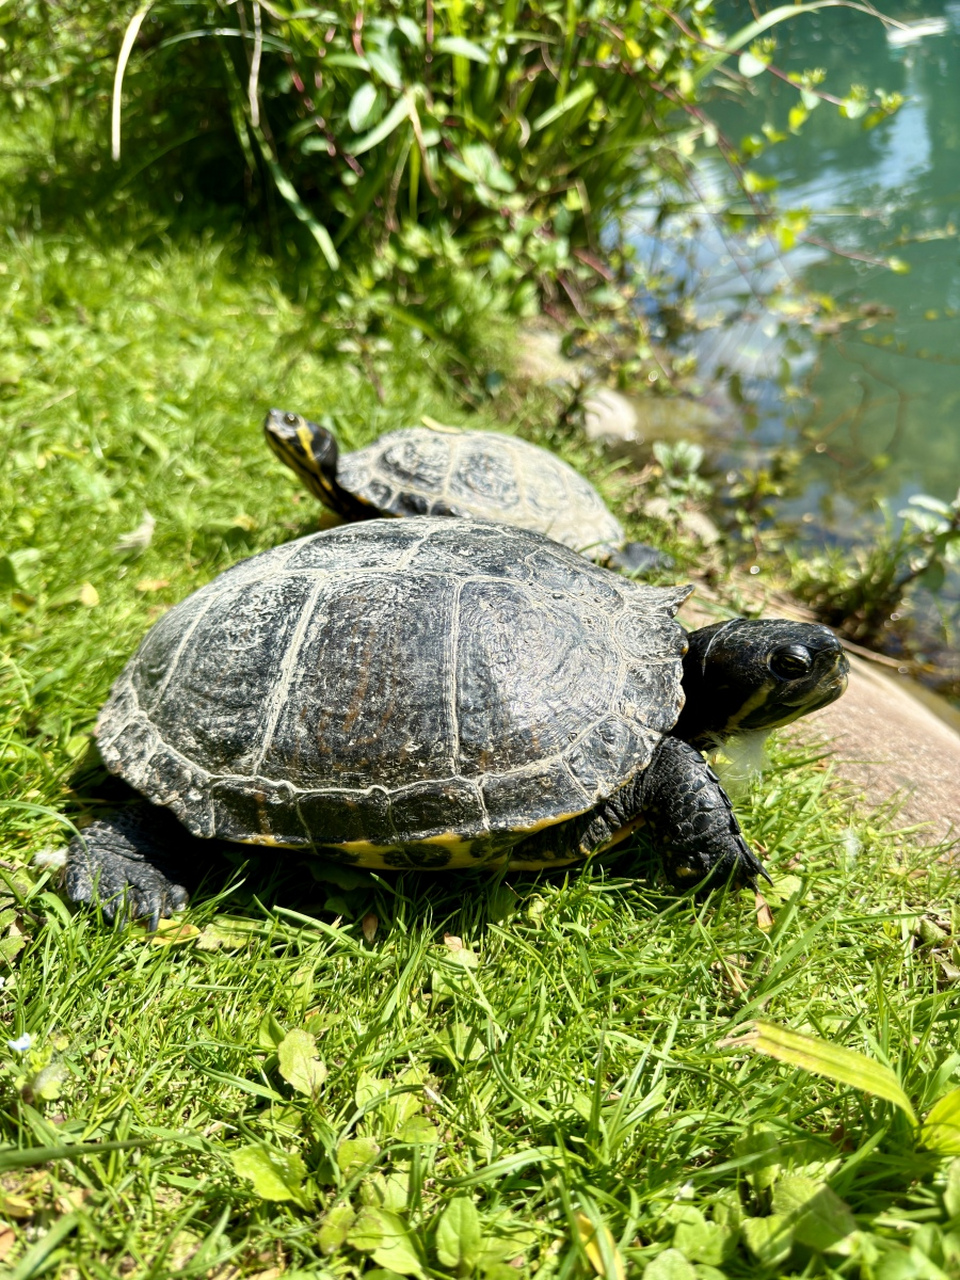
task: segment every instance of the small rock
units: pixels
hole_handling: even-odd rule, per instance
[[[709,516],[699,510],[675,510],[665,498],[653,497],[644,503],[644,513],[648,516],[668,524],[679,526],[683,531],[697,540],[704,546],[711,546],[720,541],[721,535],[716,525]]]
[[[695,510],[686,511],[681,510],[679,517],[681,526],[704,546],[713,546],[721,540],[721,535],[717,526],[710,517],[703,512]]]
[[[608,440],[629,443],[636,443],[643,439],[638,430],[638,420],[637,413],[631,401],[618,392],[606,387],[597,387],[584,400],[586,433],[591,440]]]
[[[638,431],[648,440],[662,439],[672,442],[678,439],[709,440],[720,434],[725,420],[704,398],[695,399],[688,396],[669,397],[654,395],[645,395],[637,398],[634,403]]]

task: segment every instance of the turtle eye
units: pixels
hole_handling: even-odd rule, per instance
[[[768,658],[768,667],[775,676],[785,680],[796,679],[808,674],[814,662],[807,648],[799,644],[791,644],[774,650]]]

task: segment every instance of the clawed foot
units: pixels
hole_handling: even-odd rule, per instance
[[[118,911],[134,919],[147,919],[150,928],[156,929],[159,919],[185,907],[188,899],[187,889],[179,881],[183,876],[183,865],[178,855],[193,839],[170,815],[147,804],[139,803],[111,813],[95,822],[72,840],[68,849],[65,879],[67,893],[72,901],[98,904],[107,920],[113,920]]]
[[[667,736],[661,741],[642,780],[645,814],[650,831],[663,856],[667,876],[679,893],[695,887],[699,893],[728,884],[735,888],[756,888],[757,876],[770,880],[759,859],[749,848],[719,779],[696,749],[682,740]]]
[[[713,890],[727,886],[735,890],[746,889],[757,891],[757,879],[761,878],[772,884],[771,877],[740,835],[737,849],[728,853],[717,861],[711,861],[709,854],[693,854],[688,851],[678,856],[667,856],[664,861],[664,870],[667,878],[677,893],[684,893],[694,887],[698,897],[705,896]]]

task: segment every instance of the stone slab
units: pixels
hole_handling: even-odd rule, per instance
[[[809,717],[795,732],[816,731],[829,740],[838,774],[859,789],[872,807],[892,803],[898,806],[898,822],[904,825],[920,824],[931,843],[947,841],[956,849],[960,843],[960,736],[907,690],[902,677],[890,676],[869,662],[850,655],[851,677],[845,696],[835,704]]]

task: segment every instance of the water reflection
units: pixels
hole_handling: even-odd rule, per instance
[[[942,15],[950,24],[947,31],[899,49],[891,48],[878,21],[844,9],[806,15],[778,28],[777,65],[788,72],[822,65],[828,71],[824,87],[842,98],[854,82],[902,92],[907,100],[896,116],[869,132],[822,103],[801,131],[753,162],[753,169],[778,178],[780,206],[808,209],[814,214],[807,234],[850,255],[841,258],[809,241],[784,255],[767,242],[724,238],[706,216],[694,248],[679,245],[670,264],[684,288],[699,280],[695,298],[700,317],[722,317],[723,323],[698,345],[704,372],[733,371],[747,380],[762,409],[761,439],[774,439],[805,425],[828,442],[828,450],[807,457],[808,483],[824,495],[820,515],[829,526],[838,506],[845,516],[879,494],[897,502],[920,490],[951,499],[960,483],[960,244],[960,3],[893,14],[906,21]],[[764,303],[790,279],[831,296],[842,306],[863,302],[879,304],[856,327],[821,341],[799,326],[784,339],[781,314]],[[727,137],[737,140],[768,122],[785,131],[787,111],[797,100],[795,89],[763,76],[745,105],[719,95],[711,107]],[[697,175],[705,210],[741,199],[724,165],[707,156]],[[805,377],[813,413],[785,412],[779,387],[762,385],[778,376],[786,360],[793,381]],[[728,31],[751,19],[747,5],[729,4],[720,13]],[[909,274],[895,275],[879,264],[894,256],[910,266]],[[637,241],[650,243],[641,226]]]

